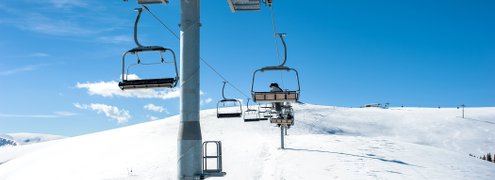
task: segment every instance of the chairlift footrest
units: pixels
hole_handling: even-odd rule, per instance
[[[123,90],[128,89],[150,88],[171,88],[175,87],[176,81],[176,79],[172,78],[164,78],[160,79],[151,79],[131,80],[125,80],[119,83],[119,87]]]
[[[204,170],[202,175],[200,175],[204,178],[211,177],[222,177],[226,175],[226,172],[221,172],[209,170]]]
[[[244,122],[255,122],[259,121],[268,120],[268,118],[252,118],[250,119],[244,119]]]
[[[218,115],[217,113],[217,118],[226,118],[241,117],[242,115],[242,113],[219,113]]]

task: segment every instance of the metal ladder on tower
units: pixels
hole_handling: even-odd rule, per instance
[[[221,141],[207,141],[203,142],[203,172],[201,176],[201,180],[202,179],[209,177],[221,177],[227,175],[225,174],[227,173],[222,171],[222,152]],[[213,154],[210,150],[208,145],[214,145],[214,149]],[[208,165],[213,165],[213,167],[212,167]]]

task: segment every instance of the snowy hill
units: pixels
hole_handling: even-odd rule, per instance
[[[476,155],[494,151],[493,142],[495,138],[495,108],[466,108],[466,119],[460,118],[460,110],[454,109],[419,108],[393,108],[389,109],[367,108],[345,108],[311,105],[295,105],[296,125],[289,130],[289,134],[286,138],[286,150],[279,150],[279,129],[265,121],[246,123],[240,118],[216,119],[216,110],[205,110],[201,112],[201,119],[203,140],[222,140],[224,163],[224,171],[228,173],[223,179],[408,179],[493,179],[495,175],[495,164],[469,157],[469,153]],[[0,180],[59,179],[176,179],[178,116],[117,129],[70,138],[22,146],[0,148]]]

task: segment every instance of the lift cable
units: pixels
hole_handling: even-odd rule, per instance
[[[216,75],[225,81],[237,91],[241,94],[247,98],[249,98],[249,96],[248,96],[237,87],[229,81],[218,71],[210,64],[205,60],[201,57],[200,58],[200,59],[203,63],[207,65],[207,67],[211,69],[212,71],[216,73]],[[180,40],[180,38],[178,34],[173,31],[154,13],[146,6],[144,5],[142,5],[146,11],[147,11],[162,25],[165,29],[179,40]]]
[[[278,46],[277,29],[275,21],[275,17],[273,16],[275,16],[274,11],[272,6],[269,7],[270,10],[272,26],[273,26],[273,35],[275,43],[276,50],[277,54],[278,64],[279,62],[279,65],[281,60]]]
[[[279,64],[281,63],[281,59],[278,44],[278,37],[277,27],[275,21],[275,13],[273,9],[273,5],[272,3],[269,7],[271,16],[271,20],[273,28],[273,33],[275,44],[276,51],[277,55],[278,62]],[[283,74],[281,71],[280,76],[282,87],[286,87],[285,86],[283,79]]]

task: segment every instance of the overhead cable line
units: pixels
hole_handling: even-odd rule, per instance
[[[278,44],[278,40],[277,35],[278,37],[277,27],[275,21],[275,14],[273,9],[273,5],[270,5],[269,7],[271,16],[271,20],[273,29],[273,35],[275,43],[275,45],[277,56],[278,61],[279,65],[281,63],[281,59]],[[280,75],[281,81],[282,86],[285,87],[284,81],[283,78],[283,74],[281,71]]]
[[[279,65],[281,60],[279,53],[278,43],[277,34],[277,29],[274,16],[274,11],[272,6],[269,7],[271,15],[271,20],[273,28],[273,35],[275,42],[275,44],[277,55]]]
[[[205,60],[201,57],[200,58],[200,59],[203,63],[207,65],[207,67],[211,69],[212,71],[216,73],[216,75],[225,81],[237,91],[241,94],[247,98],[249,98],[249,96],[248,96],[237,87],[229,81],[218,71],[211,65]],[[170,28],[154,13],[146,6],[144,5],[142,5],[146,11],[147,10],[166,30],[179,40],[180,40],[180,36],[176,33]]]

